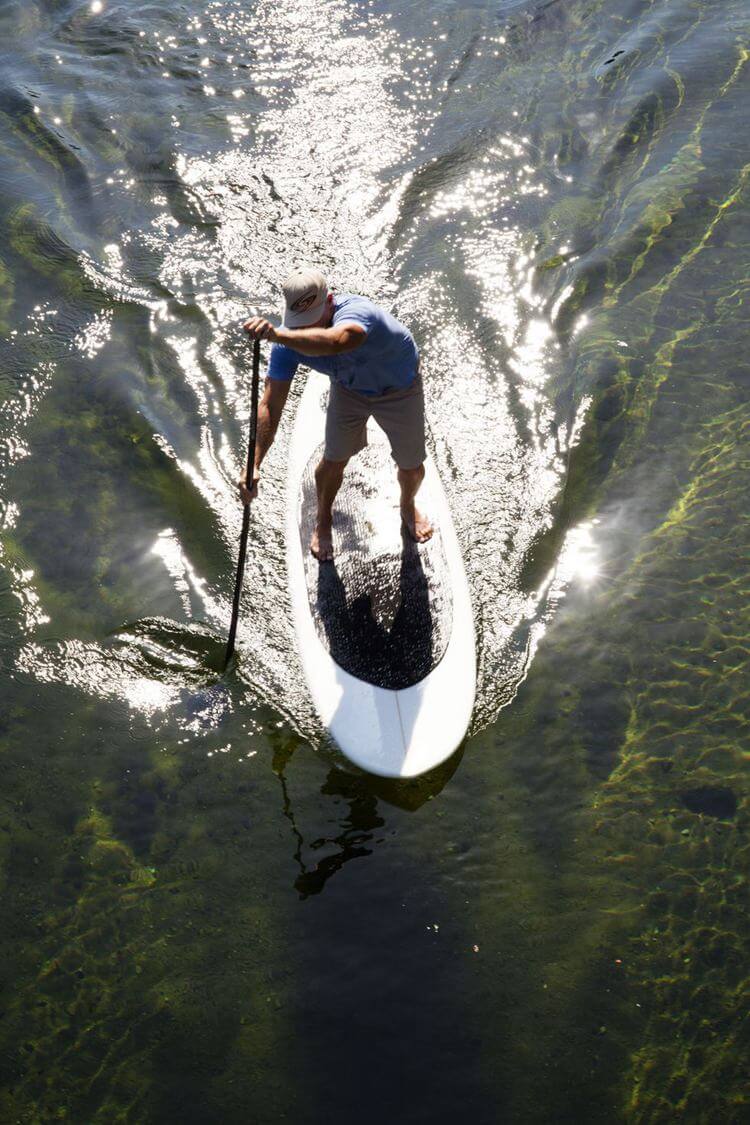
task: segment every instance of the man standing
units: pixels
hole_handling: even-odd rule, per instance
[[[261,464],[275,436],[290,385],[300,362],[331,377],[331,386],[326,419],[324,455],[315,472],[318,505],[317,522],[310,544],[312,553],[321,561],[333,559],[332,508],[348,460],[367,445],[367,421],[371,415],[386,433],[399,474],[401,517],[412,538],[421,543],[432,537],[432,525],[415,507],[415,497],[424,477],[425,441],[423,396],[417,347],[409,331],[388,313],[363,296],[330,293],[325,277],[316,269],[304,268],[294,271],[283,284],[285,310],[281,329],[260,316],[249,319],[244,326],[250,337],[273,341],[264,393],[259,406],[255,461],[252,484],[248,487],[249,469],[238,483],[242,502],[246,504],[256,497]]]

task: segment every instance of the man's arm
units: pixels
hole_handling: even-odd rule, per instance
[[[254,338],[267,339],[272,342],[282,344],[305,356],[315,357],[335,355],[354,350],[363,344],[367,337],[367,332],[361,325],[353,322],[337,324],[327,328],[313,327],[290,330],[282,327],[277,328],[264,318],[256,317],[247,321],[244,326],[249,335]]]
[[[261,464],[275,437],[281,416],[291,385],[291,380],[265,379],[264,392],[258,405],[258,412],[255,451],[255,460],[252,477],[252,486],[248,487],[250,465],[246,465],[245,473],[238,483],[242,503],[247,504],[256,498]]]

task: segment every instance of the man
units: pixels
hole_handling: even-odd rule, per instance
[[[419,543],[430,539],[433,529],[428,519],[415,507],[415,497],[423,479],[425,454],[424,407],[418,352],[411,333],[392,316],[365,297],[330,293],[325,277],[315,269],[305,268],[294,271],[284,282],[285,309],[282,328],[276,328],[265,318],[253,317],[243,325],[251,337],[273,341],[264,393],[259,406],[255,461],[252,483],[248,488],[249,467],[238,485],[243,504],[256,498],[261,464],[273,441],[292,380],[300,362],[332,378],[326,421],[324,454],[315,472],[317,495],[317,521],[310,545],[312,553],[322,562],[333,558],[332,509],[348,460],[367,445],[367,421],[371,415],[386,433],[399,474],[401,517],[410,535]]]

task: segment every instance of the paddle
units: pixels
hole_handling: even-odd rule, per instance
[[[250,503],[243,505],[243,516],[232,610],[232,615],[226,651],[224,669],[226,669],[233,655],[237,628],[241,593],[245,565],[250,513]],[[249,470],[251,486],[254,468],[258,407],[260,340],[255,338],[253,348],[252,383],[251,388],[251,406],[247,463]]]

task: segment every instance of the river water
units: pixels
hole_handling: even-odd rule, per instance
[[[0,659],[1,1119],[20,1122],[471,1122],[746,1121],[750,664],[748,318],[748,10],[745,0],[570,0],[410,4],[332,0],[157,3],[6,0],[0,9]],[[408,783],[378,781],[351,770],[322,739],[303,682],[289,617],[282,536],[285,456],[299,387],[294,389],[254,507],[236,670],[216,680],[229,617],[241,513],[234,494],[249,410],[249,353],[238,326],[249,313],[276,311],[282,275],[300,261],[320,265],[338,289],[368,293],[408,323],[422,348],[432,451],[450,498],[473,593],[479,661],[478,705],[465,745],[437,774]]]

